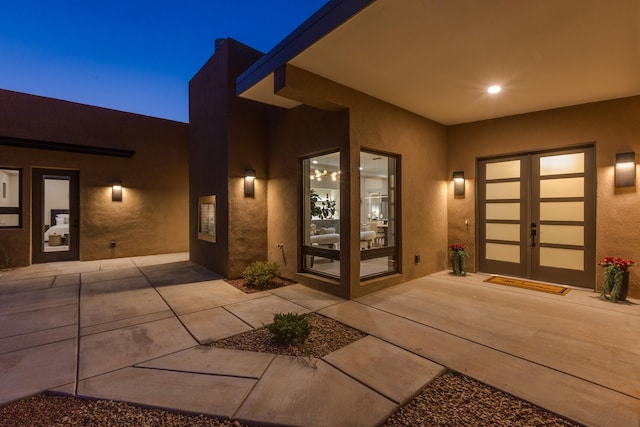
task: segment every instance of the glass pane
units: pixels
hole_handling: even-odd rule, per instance
[[[580,177],[575,178],[549,179],[540,179],[540,197],[543,198],[578,197],[584,197],[584,178]]]
[[[520,224],[509,224],[487,223],[486,226],[486,238],[490,240],[498,240],[520,242]]]
[[[520,203],[486,203],[486,220],[520,220]]]
[[[584,245],[584,226],[554,225],[540,225],[540,243],[582,246]]]
[[[486,199],[489,200],[514,199],[520,199],[520,182],[507,182],[505,183],[486,183]]]
[[[394,247],[396,239],[396,218],[395,214],[396,196],[395,180],[396,172],[396,158],[378,153],[360,152],[360,189],[361,193],[360,226],[360,249],[364,251],[376,248],[387,247]],[[360,263],[360,277],[370,276],[396,270],[395,256],[364,260]]]
[[[20,175],[19,177],[20,171],[12,169],[0,169],[0,207],[17,208],[20,206],[19,190],[20,186],[19,183]]]
[[[42,227],[44,231],[44,236],[43,241],[44,243],[43,252],[62,252],[70,250],[69,203],[70,180],[68,176],[44,176],[44,203],[43,222]]]
[[[584,153],[577,153],[573,154],[569,154],[543,157],[540,158],[540,176],[561,174],[580,173],[584,173]]]
[[[321,272],[328,275],[339,277],[339,259],[340,231],[340,180],[341,176],[340,163],[340,154],[336,152],[306,159],[302,162],[304,172],[303,179],[304,199],[303,207],[305,220],[304,225],[303,245],[335,251],[332,259],[326,259],[316,256],[304,256],[306,270]]]
[[[520,178],[520,160],[513,160],[511,161],[499,162],[486,164],[486,180],[501,179],[516,178]]]
[[[216,242],[216,196],[214,195],[199,197],[198,202],[199,206],[198,213],[198,239],[208,241],[214,243]]]
[[[0,214],[0,227],[17,227],[20,225],[19,220],[20,219],[18,214]]]
[[[501,261],[515,263],[520,263],[520,249],[518,245],[511,245],[491,243],[486,243],[486,259],[491,260]]]
[[[549,248],[542,247],[540,250],[540,265],[542,266],[583,271],[584,269],[584,251],[580,250]]]
[[[584,202],[540,202],[540,220],[545,221],[584,221]]]
[[[370,249],[376,247],[389,247],[395,245],[395,226],[396,222],[395,213],[395,173],[396,163],[395,158],[375,153],[361,152],[360,156],[361,192],[360,227],[360,242],[361,249]]]
[[[338,260],[330,259],[312,255],[306,255],[304,258],[305,263],[305,267],[308,272],[317,273],[327,276],[338,278],[340,277],[340,261]]]

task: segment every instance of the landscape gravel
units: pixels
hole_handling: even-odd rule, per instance
[[[398,409],[385,423],[384,427],[418,426],[579,426],[536,406],[499,391],[462,375],[447,372],[433,381],[410,402]],[[198,427],[221,426],[246,427],[239,421],[176,413],[157,409],[143,408],[120,402],[80,399],[74,397],[42,394],[5,405],[0,408],[0,426],[7,427],[68,427],[156,426],[179,427],[193,426]],[[317,314],[309,314],[309,320],[314,328],[304,348],[282,346],[271,341],[271,334],[263,328],[218,341],[212,345],[217,347],[256,351],[318,359],[367,335],[362,332]]]

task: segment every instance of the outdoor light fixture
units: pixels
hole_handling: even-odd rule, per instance
[[[457,196],[464,196],[465,194],[465,188],[464,171],[454,171],[453,174],[452,178],[454,182],[454,195]]]
[[[244,184],[244,189],[245,197],[254,197],[254,186],[255,182],[256,174],[255,170],[251,168],[247,168],[245,171]]]
[[[625,153],[616,153],[615,176],[615,187],[626,187],[635,185],[636,170],[635,157],[635,152],[627,152]]]
[[[115,202],[122,202],[123,190],[121,183],[120,184],[119,182],[112,185],[112,201]]]

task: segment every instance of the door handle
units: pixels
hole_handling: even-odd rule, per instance
[[[535,223],[531,223],[530,238],[530,245],[531,247],[535,247],[536,246],[536,242],[537,228],[536,230],[537,224]]]

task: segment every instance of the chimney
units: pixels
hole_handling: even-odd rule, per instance
[[[218,50],[224,43],[227,40],[223,38],[216,38],[214,44],[215,49],[214,52]]]

